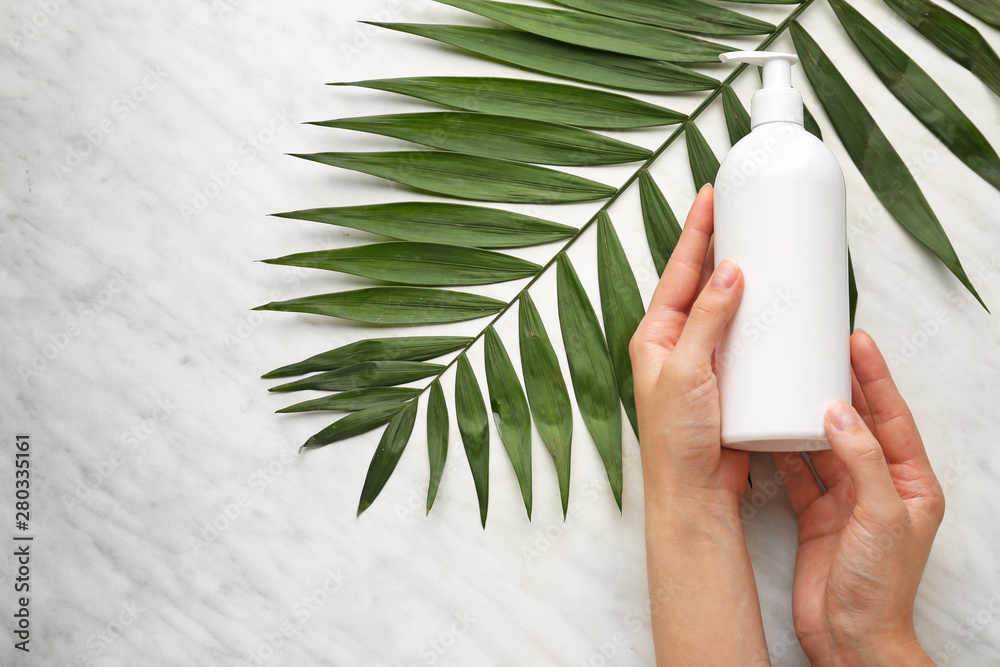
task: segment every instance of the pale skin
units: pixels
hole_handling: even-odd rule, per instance
[[[639,425],[645,495],[647,562],[654,643],[658,665],[770,665],[754,577],[738,511],[749,469],[749,453],[721,448],[719,400],[713,363],[714,345],[735,312],[743,291],[743,276],[734,261],[726,260],[712,272],[713,191],[707,185],[695,200],[680,239],[630,345]],[[810,456],[819,481],[799,454],[776,454],[775,459],[799,523],[799,542],[792,595],[794,627],[803,649],[813,665],[932,665],[916,638],[912,611],[919,582],[944,511],[944,499],[909,409],[901,397],[873,340],[861,331],[851,337],[853,405],[838,401],[828,408],[825,426],[832,448]]]

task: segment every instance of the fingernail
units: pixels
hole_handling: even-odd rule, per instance
[[[727,289],[733,286],[736,280],[738,273],[738,266],[734,260],[727,258],[720,263],[715,270],[712,276],[710,285],[722,289]]]
[[[837,400],[829,407],[828,411],[831,422],[835,428],[841,431],[846,431],[851,430],[860,424],[860,419],[857,413],[851,405],[841,400]]]

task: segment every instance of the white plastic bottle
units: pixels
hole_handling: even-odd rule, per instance
[[[752,131],[734,146],[722,164],[715,183],[715,261],[731,257],[737,261],[746,279],[740,307],[716,348],[716,367],[721,395],[722,445],[729,448],[756,451],[804,451],[830,448],[824,432],[824,412],[834,399],[851,400],[849,308],[844,178],[835,157],[822,142],[803,128],[803,97],[791,87],[791,66],[799,61],[795,55],[763,52],[738,52],[721,55],[722,62],[745,62],[763,66],[763,88],[752,96]]]

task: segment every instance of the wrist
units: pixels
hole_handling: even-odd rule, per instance
[[[934,663],[922,648],[915,634],[911,632],[903,634],[870,636],[858,639],[846,639],[832,640],[830,648],[831,652],[828,659],[815,659],[812,655],[808,656],[812,665],[835,665],[839,667],[896,667],[903,664],[909,667],[933,667]]]
[[[702,513],[727,517],[738,515],[742,494],[736,494],[730,489],[716,486],[686,477],[662,472],[656,475],[644,474],[644,499],[647,512],[665,512],[669,514],[679,511]]]
[[[718,489],[710,489],[682,484],[658,488],[652,492],[647,489],[645,497],[645,512],[647,528],[671,533],[678,539],[690,542],[699,542],[706,538],[710,542],[715,542],[724,536],[733,536],[743,543],[743,529],[739,514],[739,498],[730,492]]]

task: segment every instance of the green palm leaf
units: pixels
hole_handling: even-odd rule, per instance
[[[993,186],[1000,189],[1000,159],[981,132],[932,78],[899,48],[858,12],[842,0],[829,0],[846,31],[887,88],[937,137],[963,162]]]
[[[732,51],[731,47],[656,27],[604,16],[486,0],[435,0],[442,3],[466,10],[533,34],[574,45],[635,56],[680,63],[696,64],[717,63],[719,54]]]
[[[262,376],[263,380],[300,375],[313,372],[332,370],[367,361],[423,361],[441,356],[468,346],[474,340],[468,337],[452,336],[413,336],[362,340],[308,358],[303,361],[281,367]]]
[[[495,299],[479,295],[433,288],[415,287],[386,287],[363,289],[318,295],[265,304],[254,309],[317,314],[375,324],[405,325],[436,324],[474,319],[498,312],[504,308],[504,303]]]
[[[430,511],[435,499],[443,473],[447,455],[449,436],[449,424],[447,403],[439,379],[431,384],[427,410],[427,433],[429,468],[429,479],[426,506],[426,514]]]
[[[481,522],[485,529],[488,505],[489,485],[489,429],[486,410],[481,390],[471,365],[466,356],[462,355],[458,359],[455,389],[455,401],[458,425],[477,493]]]
[[[311,221],[351,228],[402,240],[439,243],[486,248],[505,248],[522,247],[561,240],[574,236],[577,230],[568,226],[509,211],[466,204],[431,202],[402,202],[348,207],[311,209],[275,214],[279,217]]]
[[[290,413],[314,411],[332,411],[351,412],[389,404],[400,403],[415,397],[422,393],[422,389],[407,387],[371,387],[341,392],[333,395],[301,402],[277,411],[279,413]]]
[[[653,104],[615,93],[560,83],[503,78],[469,77],[415,77],[362,81],[335,85],[351,85],[386,91],[426,100],[453,108],[484,113],[524,118],[596,129],[623,129],[674,124],[683,120],[687,116]]]
[[[494,251],[443,244],[415,242],[389,242],[345,248],[301,253],[264,261],[271,264],[295,266],[342,272],[384,281],[420,286],[451,286],[491,284],[533,276],[540,268],[537,264]]]
[[[564,519],[567,512],[569,494],[570,460],[573,427],[571,402],[555,351],[539,314],[528,292],[523,292],[519,305],[519,337],[520,353],[527,397],[532,417],[541,438],[553,459],[556,469]]]
[[[1000,5],[994,0],[952,0],[953,4],[957,5],[979,19],[995,27],[1000,28]]]
[[[818,124],[807,106],[804,105],[803,109],[804,119],[804,125],[805,129],[821,140],[823,140],[822,133]]]
[[[513,365],[499,336],[491,325],[485,332],[485,364],[491,411],[502,441],[515,472],[529,520],[531,516],[532,498],[531,427],[529,407]]]
[[[685,129],[685,134],[689,159],[696,190],[700,190],[705,184],[714,184],[717,173],[720,167],[720,162],[696,125],[689,123]]]
[[[358,389],[372,387],[387,387],[414,381],[439,374],[445,366],[425,362],[405,361],[371,361],[351,365],[336,370],[319,373],[296,381],[271,388],[271,392],[286,392],[306,390],[337,391]]]
[[[652,154],[649,150],[607,137],[591,131],[555,123],[482,113],[472,114],[460,112],[430,112],[426,113],[399,114],[314,122],[315,125],[375,133],[446,150],[529,163],[587,166],[628,162],[646,159]]]
[[[722,86],[721,94],[723,102],[726,123],[731,145],[735,145],[751,131],[751,119],[749,114],[730,85],[726,84]]]
[[[972,285],[951,243],[912,175],[862,103],[822,50],[801,26],[794,22],[790,30],[807,76],[813,87],[826,93],[820,97],[829,118],[847,151],[876,196],[903,227],[936,254],[985,308],[985,304]]]
[[[848,266],[849,290],[850,331],[853,333],[855,329],[855,318],[858,300],[858,291],[853,266],[853,262],[848,249]]]
[[[608,348],[616,378],[619,396],[637,438],[639,434],[633,383],[633,375],[629,350],[630,341],[645,311],[635,278],[609,215],[602,211],[598,218],[597,262],[601,307]]]
[[[532,70],[585,82],[621,89],[665,93],[709,90],[717,83],[715,79],[670,63],[565,44],[519,31],[458,26],[371,23],[380,26],[425,37]]]
[[[671,254],[679,239],[681,232],[681,228],[668,203],[658,186],[646,170],[642,170],[639,175],[640,201],[647,240],[658,275],[662,274]]]
[[[593,438],[605,467],[617,505],[621,509],[622,484],[621,411],[614,369],[597,316],[569,259],[565,254],[559,254],[557,268],[557,288],[560,324],[574,391],[581,414]]]
[[[372,430],[389,422],[406,404],[401,403],[374,406],[350,413],[309,438],[301,448],[301,450],[318,448],[336,442],[351,438]]]
[[[1000,57],[975,27],[929,0],[884,0],[895,12],[912,25],[931,42],[950,57],[982,80],[995,94],[1000,95]]]
[[[408,401],[394,416],[385,430],[370,464],[361,495],[357,512],[358,516],[368,508],[381,491],[396,466],[409,439],[415,421],[417,401]]]
[[[697,0],[555,0],[559,4],[599,15],[685,32],[712,36],[765,34],[775,29],[772,24],[729,10]]]
[[[294,156],[333,166],[359,171],[434,193],[464,199],[513,203],[557,203],[587,201],[606,198],[614,194],[616,189],[581,177],[541,167],[485,157],[436,151],[402,151],[377,153],[335,153],[299,154]]]

